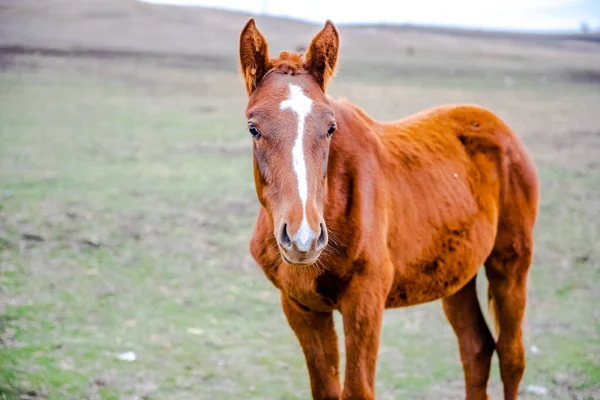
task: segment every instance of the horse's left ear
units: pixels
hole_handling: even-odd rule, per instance
[[[328,80],[335,75],[335,70],[337,62],[339,46],[339,34],[337,29],[331,20],[327,20],[323,28],[312,40],[306,54],[305,68],[311,73],[320,85],[323,90],[325,91]]]

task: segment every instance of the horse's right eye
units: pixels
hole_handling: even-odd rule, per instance
[[[251,134],[253,138],[258,138],[262,135],[261,134],[257,127],[255,125],[250,123],[251,124],[248,124],[249,133]]]

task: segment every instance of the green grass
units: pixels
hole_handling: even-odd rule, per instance
[[[222,82],[208,83],[190,78],[189,88],[148,88],[118,75],[124,67],[107,63],[104,75],[67,74],[51,66],[33,71],[5,71],[0,74],[0,205],[0,284],[3,302],[0,367],[0,397],[9,391],[42,393],[49,399],[121,399],[144,396],[151,399],[307,399],[310,393],[303,355],[281,311],[278,292],[264,277],[247,253],[248,240],[258,206],[254,192],[249,141],[244,131],[242,87],[214,96],[212,109],[198,108],[197,86],[216,94]],[[550,398],[562,399],[574,394],[596,395],[600,387],[600,315],[598,310],[600,274],[597,241],[600,236],[598,206],[600,179],[597,170],[582,171],[558,159],[540,162],[542,196],[526,326],[526,344],[539,346],[540,354],[527,353],[528,367],[522,387],[532,384],[550,387]],[[437,302],[385,313],[377,377],[378,398],[462,398],[462,373],[454,335]],[[570,115],[585,115],[598,98],[596,92],[574,90],[566,99],[548,98],[548,107],[570,107]],[[399,117],[418,105],[410,96],[392,108],[377,109],[384,90],[400,90],[381,85],[377,92],[364,92],[364,108]],[[538,111],[527,101],[513,103],[504,89],[496,94],[498,109],[513,112],[511,119],[528,123],[530,114]],[[448,92],[431,86],[417,101],[424,103],[479,99],[480,91]],[[539,152],[546,148],[545,125],[525,125],[528,143]],[[158,81],[178,70],[149,69]],[[499,376],[495,360],[490,387],[498,394]],[[118,354],[133,350],[138,358],[133,362],[118,360]],[[42,236],[41,242],[21,240],[24,233]],[[352,88],[352,82],[342,80],[335,91]],[[486,292],[485,279],[480,275],[479,291]],[[341,318],[335,317],[342,346]],[[228,85],[240,84],[232,74]],[[560,129],[569,130],[570,119]],[[598,117],[588,123],[597,127]]]

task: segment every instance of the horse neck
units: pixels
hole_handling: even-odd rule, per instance
[[[327,198],[332,210],[329,218],[342,219],[353,213],[349,208],[361,207],[359,201],[365,193],[358,189],[371,185],[377,185],[381,174],[381,167],[385,154],[380,138],[376,132],[377,122],[356,106],[344,100],[340,101],[329,101],[333,109],[338,123],[339,131],[334,134],[334,138],[330,150],[328,171]]]

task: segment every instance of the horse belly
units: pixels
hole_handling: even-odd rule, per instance
[[[470,224],[462,223],[448,224],[438,232],[433,244],[422,251],[422,255],[401,265],[397,266],[394,283],[389,293],[386,303],[386,308],[409,306],[433,301],[450,295],[456,292],[473,278],[492,250],[495,238],[496,225],[490,222],[488,218],[482,216]]]

